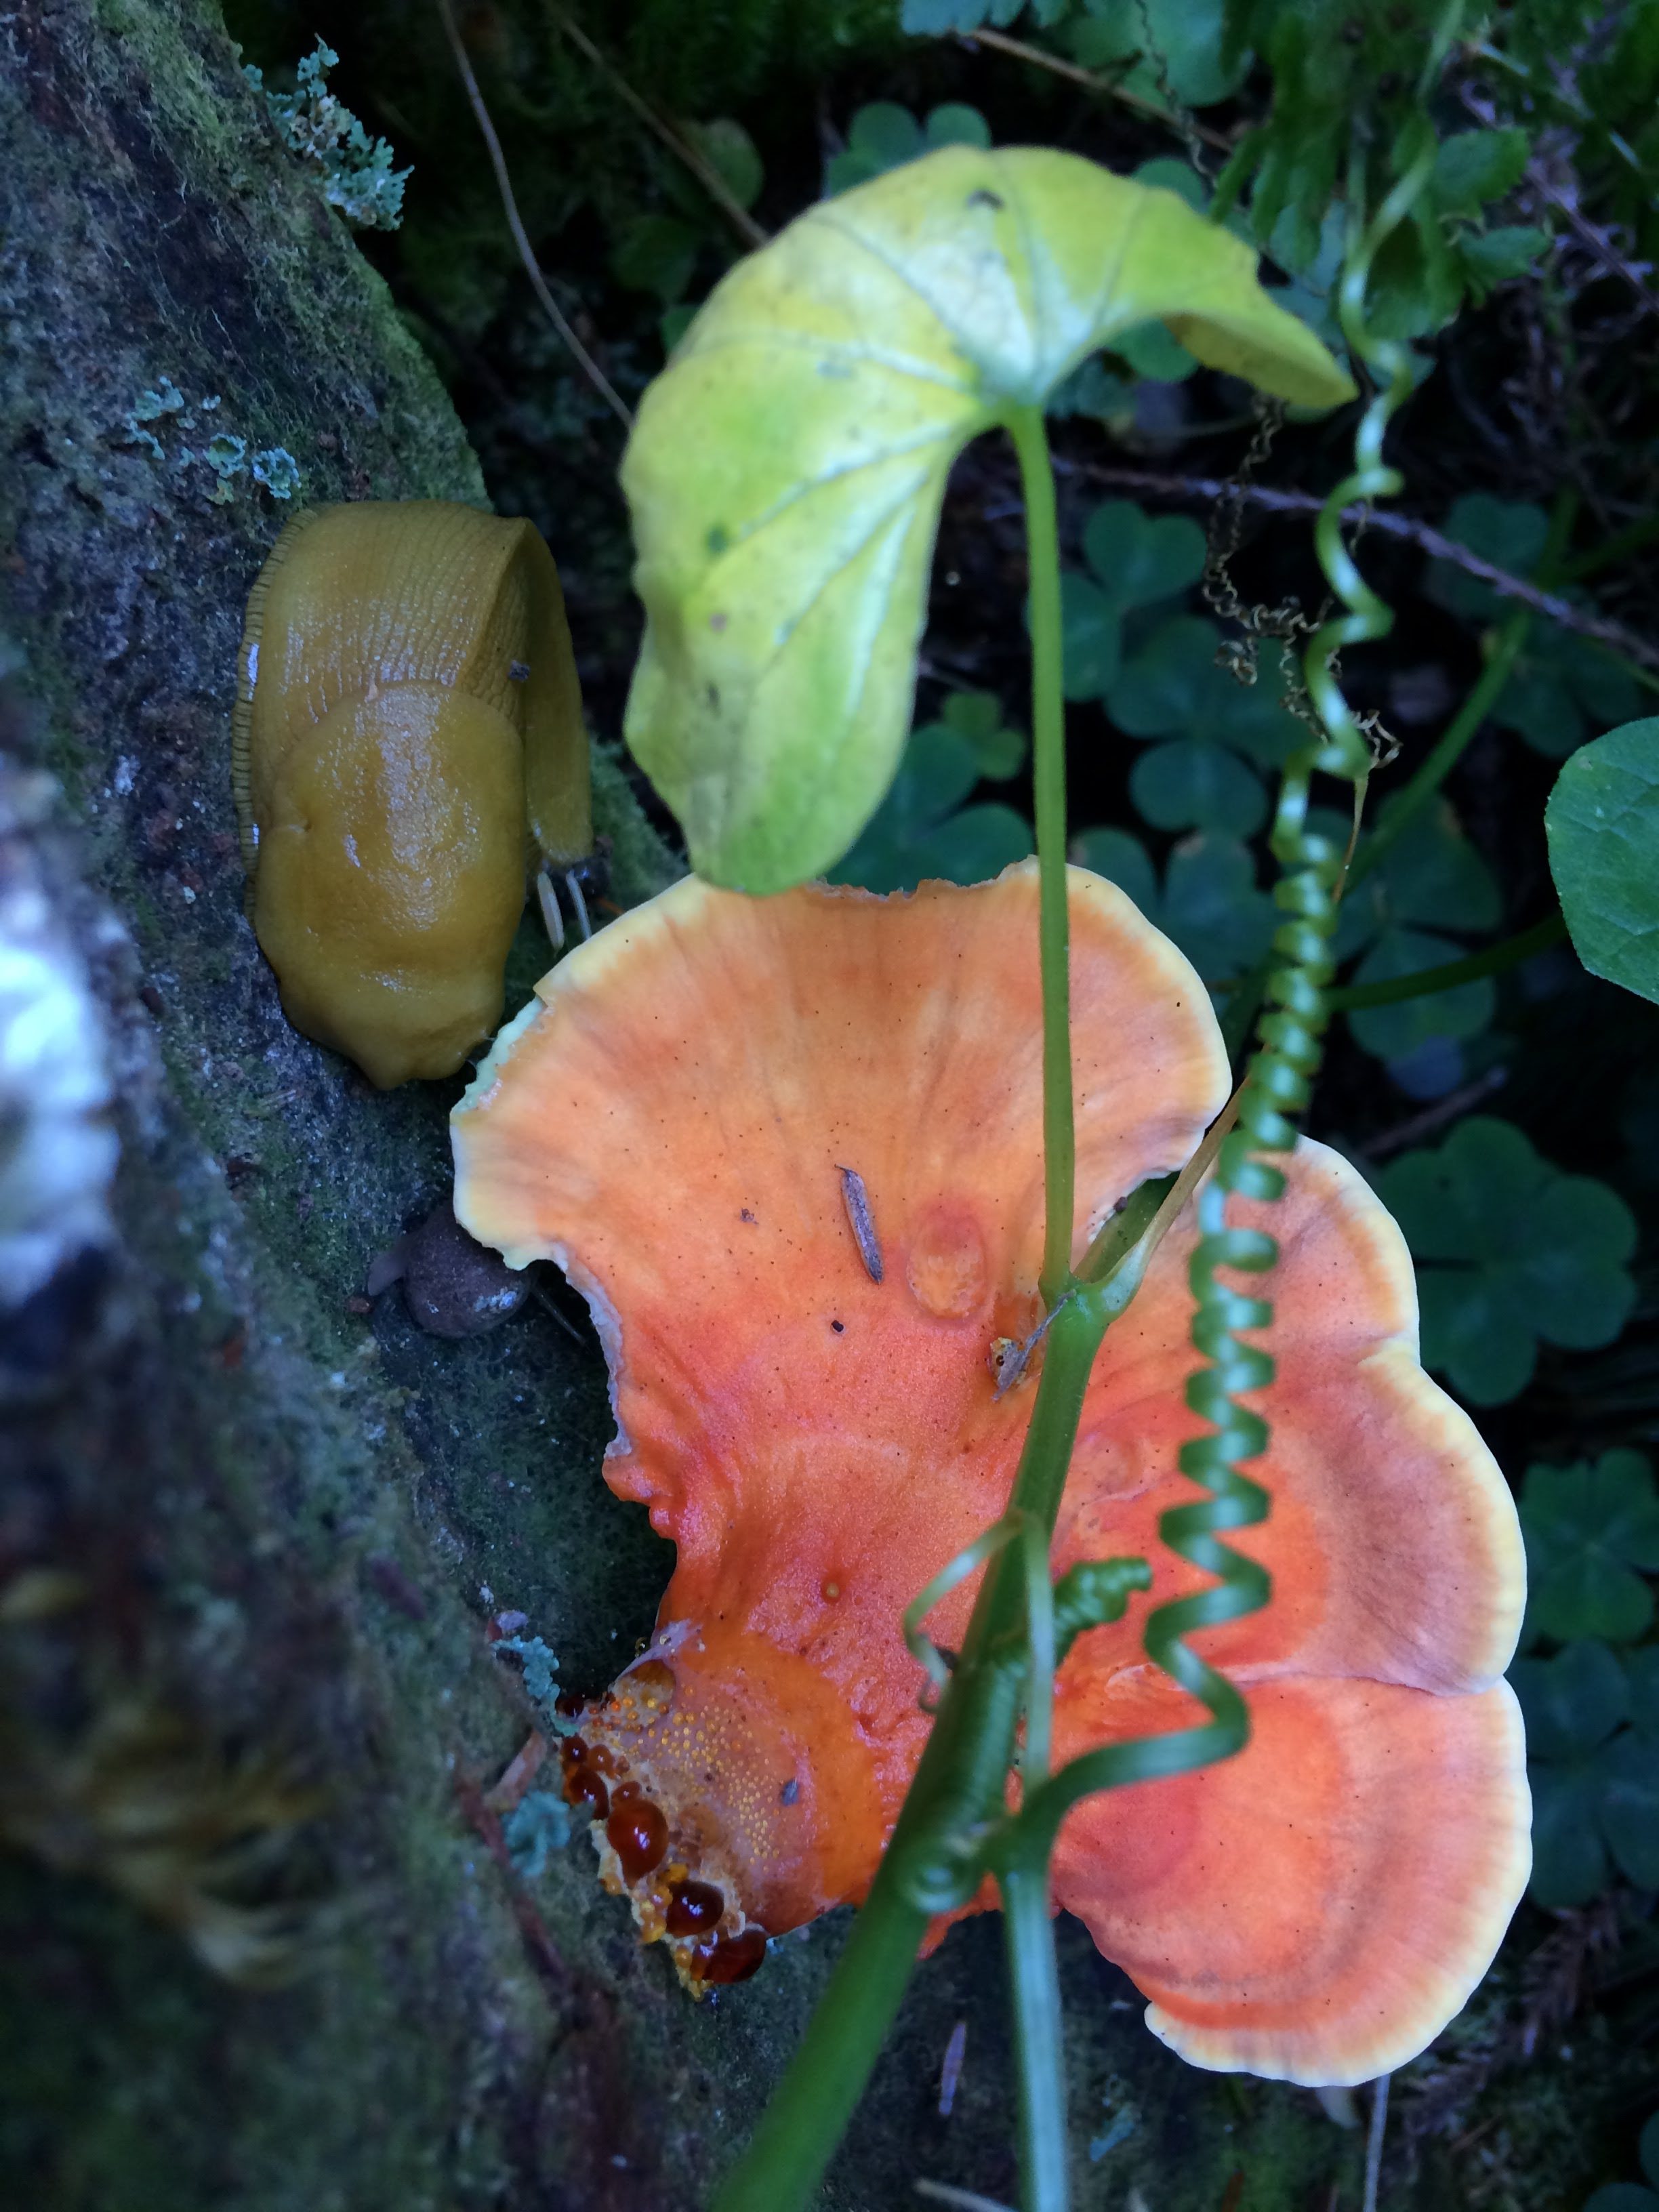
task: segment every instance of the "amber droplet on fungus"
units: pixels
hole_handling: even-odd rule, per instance
[[[632,1884],[653,1869],[665,1856],[667,1842],[667,1822],[660,1808],[644,1798],[634,1798],[614,1808],[606,1824],[605,1838],[616,1853],[625,1879]]]
[[[709,1884],[688,1879],[672,1884],[665,1921],[670,1936],[689,1936],[718,1926],[724,1912],[725,1901],[720,1890]]]
[[[609,1810],[609,1799],[605,1782],[586,1765],[576,1765],[567,1771],[564,1784],[565,1800],[573,1806],[586,1806],[590,1820],[605,1820]]]
[[[767,1941],[764,1929],[751,1924],[733,1936],[723,1937],[709,1944],[698,1944],[690,1952],[686,1964],[693,1978],[709,1985],[728,1985],[752,1977],[764,1960]]]

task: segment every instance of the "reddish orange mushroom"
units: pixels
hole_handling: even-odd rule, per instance
[[[757,902],[685,881],[562,962],[501,1039],[455,1116],[458,1215],[514,1265],[553,1258],[588,1297],[607,1349],[618,1429],[605,1474],[679,1548],[653,1645],[580,1721],[566,1753],[568,1794],[592,1814],[604,1873],[695,1985],[753,1971],[765,1939],[866,1891],[927,1727],[899,1619],[917,1590],[1004,1509],[1030,1405],[1030,1381],[996,1395],[994,1347],[1034,1326],[1042,1226],[1040,1021],[1034,867],[970,890],[934,884],[899,899],[817,886]],[[1054,1891],[1152,1997],[1151,2025],[1196,2062],[1320,2082],[1368,2078],[1419,2049],[1457,2008],[1488,1963],[1527,1875],[1527,1803],[1520,1733],[1502,1674],[1519,1625],[1522,1555],[1510,1495],[1472,1426],[1417,1364],[1413,1275],[1400,1235],[1353,1170],[1304,1144],[1270,1224],[1282,1243],[1267,1413],[1273,1518],[1240,1540],[1273,1571],[1273,1606],[1197,1641],[1249,1693],[1252,1743],[1225,1766],[1087,1802],[1062,1831]],[[1071,885],[1079,1245],[1139,1182],[1182,1164],[1225,1096],[1228,1070],[1207,999],[1183,957],[1109,884],[1074,871]],[[1158,1514],[1194,1488],[1175,1469],[1187,1414],[1189,1227],[1176,1226],[1096,1364],[1055,1544],[1055,1562],[1142,1552],[1164,1599],[1197,1578],[1156,1542]],[[1194,1708],[1143,1657],[1139,1618],[1083,1637],[1057,1681],[1056,1753],[1190,1723]],[[942,1643],[961,1632],[972,1596],[963,1587],[929,1620]]]

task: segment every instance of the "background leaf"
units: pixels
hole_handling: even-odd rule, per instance
[[[1636,1450],[1616,1449],[1565,1468],[1536,1465],[1528,1469],[1519,1507],[1528,1563],[1528,1631],[1562,1640],[1589,1636],[1629,1642],[1644,1634],[1654,1615],[1654,1596],[1637,1570],[1659,1571],[1659,1501],[1650,1462]]]
[[[1538,1338],[1580,1349],[1613,1341],[1635,1301],[1635,1285],[1626,1265],[1636,1246],[1636,1224],[1622,1199],[1593,1178],[1566,1176],[1538,1154],[1523,1133],[1509,1123],[1478,1115],[1458,1124],[1440,1150],[1411,1152],[1384,1168],[1375,1180],[1378,1194],[1399,1222],[1418,1264],[1423,1361],[1447,1373],[1458,1390],[1475,1406],[1495,1405],[1517,1395],[1532,1376]]]
[[[1137,185],[1070,155],[1030,148],[994,152],[949,147],[811,210],[724,279],[643,399],[623,463],[647,624],[624,721],[629,744],[684,828],[695,867],[712,880],[757,892],[785,888],[834,865],[871,817],[896,769],[909,714],[929,565],[945,477],[961,446],[1022,404],[1039,404],[1081,359],[1139,323],[1163,319],[1196,356],[1297,400],[1334,404],[1351,387],[1316,340],[1259,287],[1248,249],[1170,194]],[[1033,268],[1026,240],[1042,240],[1042,270]]]
[[[1659,1000],[1659,719],[1648,719],[1610,732],[1577,754],[1562,770],[1546,810],[1550,863],[1575,949],[1589,971],[1650,1000]]]

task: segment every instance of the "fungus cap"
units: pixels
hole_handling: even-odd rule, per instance
[[[566,1788],[593,1813],[604,1874],[692,1980],[727,1978],[757,1960],[759,1940],[865,1893],[925,1738],[921,1676],[900,1634],[902,1607],[1006,1504],[1031,1406],[1030,1379],[997,1397],[994,1347],[1034,1326],[1042,1223],[1041,1029],[1034,866],[968,890],[936,884],[891,900],[819,885],[757,902],[686,880],[565,960],[501,1036],[454,1117],[459,1218],[515,1265],[552,1258],[589,1298],[607,1351],[618,1428],[605,1474],[678,1548],[653,1647],[579,1719]],[[1502,1674],[1519,1627],[1523,1566],[1513,1504],[1474,1428],[1418,1365],[1413,1276],[1401,1236],[1352,1169],[1304,1143],[1278,1206],[1239,1209],[1280,1239],[1265,1480],[1273,1515],[1236,1540],[1273,1573],[1273,1604],[1194,1641],[1247,1690],[1255,1733],[1227,1765],[1085,1802],[1061,1832],[1054,1891],[1147,1992],[1155,2029],[1196,2062],[1325,2082],[1370,2076],[1427,2042],[1483,1973],[1526,1877],[1527,1815],[1521,1740]],[[1206,995],[1185,960],[1111,884],[1073,870],[1070,888],[1078,1160],[1077,1248],[1140,1181],[1183,1164],[1226,1095],[1229,1071]],[[1194,1492],[1175,1466],[1188,1415],[1190,1215],[1172,1231],[1095,1364],[1055,1538],[1054,1563],[1139,1552],[1154,1564],[1156,1603],[1200,1579],[1157,1541],[1158,1515]],[[1187,1724],[1194,1709],[1143,1657],[1139,1615],[1082,1637],[1056,1681],[1056,1753]],[[947,1644],[966,1623],[971,1583],[937,1607],[929,1626]],[[848,1217],[845,1172],[860,1178],[867,1233]]]

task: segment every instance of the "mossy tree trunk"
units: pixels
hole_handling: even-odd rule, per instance
[[[209,0],[21,0],[0,17],[1,629],[15,661],[0,718],[0,914],[31,912],[96,1013],[76,1046],[108,1073],[119,1152],[107,1242],[70,1230],[52,1279],[21,1306],[0,1297],[0,1828],[30,1848],[0,1856],[0,2197],[47,2211],[465,2211],[484,2205],[690,2212],[772,2079],[835,1942],[823,1930],[715,2005],[690,2007],[574,1850],[532,1887],[512,1875],[478,1797],[525,1735],[527,1713],[483,1633],[495,1611],[521,1609],[581,1687],[599,1687],[649,1628],[666,1554],[599,1480],[610,1419],[599,1354],[538,1302],[497,1334],[455,1344],[419,1335],[394,1291],[362,1310],[366,1265],[446,1188],[447,1085],[380,1094],[289,1030],[246,921],[228,762],[242,602],[288,508],[255,478],[254,455],[285,453],[301,499],[484,496],[476,463],[434,373],[316,184],[280,147]],[[1143,2036],[1123,1984],[1073,1932],[1064,1956],[1085,2016],[1073,2061],[1088,2132],[1115,2099],[1110,2168],[1080,2166],[1089,2205],[1156,2175],[1159,2209],[1220,2203],[1236,2162],[1250,2176],[1239,2208],[1283,2206],[1352,2160],[1284,2094],[1199,2082]],[[962,1929],[920,1985],[830,2199],[844,2206],[899,2203],[918,2171],[1007,2191],[1012,2173],[995,1929]],[[182,1823],[254,1788],[264,1761],[314,1790],[319,1810],[257,1873],[255,1899],[298,1901],[285,1988],[250,1991],[215,1976],[136,1894],[176,1902],[122,1827],[161,1777]],[[600,763],[599,820],[617,840],[622,897],[656,889],[667,866],[614,766]],[[936,2113],[938,2063],[956,2019],[970,2021],[968,2064],[952,2119]]]

